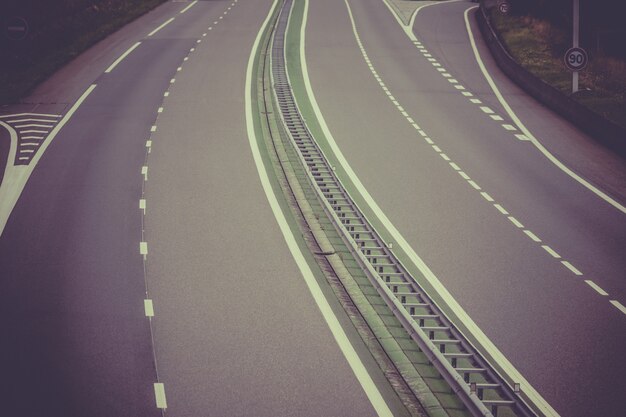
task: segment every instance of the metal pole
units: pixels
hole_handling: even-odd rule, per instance
[[[579,0],[573,0],[573,47],[579,47]],[[579,79],[578,71],[574,71],[572,81],[572,93],[576,93],[579,89],[578,83]]]

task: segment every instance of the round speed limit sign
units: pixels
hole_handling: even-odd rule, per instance
[[[583,69],[587,66],[588,60],[588,56],[585,50],[581,48],[577,47],[573,47],[568,50],[565,54],[564,60],[566,67],[572,71],[579,71]]]
[[[498,5],[499,12],[503,14],[508,14],[510,10],[510,6],[508,2],[504,1]]]

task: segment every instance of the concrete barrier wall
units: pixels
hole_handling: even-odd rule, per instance
[[[587,133],[601,144],[613,150],[622,156],[626,158],[626,130],[614,123],[579,103],[532,74],[516,62],[503,45],[492,26],[487,15],[487,1],[481,1],[481,6],[476,14],[479,27],[485,41],[497,64],[504,73],[519,86],[536,99]]]

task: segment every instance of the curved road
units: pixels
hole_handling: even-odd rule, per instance
[[[30,160],[33,144],[19,142],[17,159],[22,167],[9,169],[2,179],[0,215],[11,213],[0,236],[0,364],[3,413],[16,416],[149,416],[166,415],[293,416],[376,416],[387,406],[394,416],[408,415],[323,279],[316,281],[373,383],[369,385],[346,358],[345,346],[337,343],[337,326],[329,326],[306,282],[264,193],[249,142],[245,114],[246,71],[251,50],[273,1],[170,1],[105,39],[58,72],[20,104],[2,108],[0,147],[3,157],[10,151],[10,128],[23,135],[18,118],[40,119],[49,138]],[[311,85],[329,128],[352,168],[386,215],[477,324],[536,389],[563,416],[618,416],[626,409],[626,307],[626,215],[551,162],[507,112],[480,70],[481,61],[515,114],[550,153],[618,205],[626,205],[626,164],[533,100],[500,73],[480,38],[471,2],[395,2],[422,6],[408,35],[382,0],[310,1],[306,34],[306,56]],[[32,172],[12,210],[13,198]],[[481,59],[474,56],[467,25]]]
[[[411,42],[382,0],[349,1],[364,53],[359,48],[345,2],[311,1],[306,39],[307,60],[312,87],[330,131],[360,180],[386,215],[485,333],[562,416],[618,416],[626,407],[624,396],[626,363],[621,357],[626,347],[626,314],[610,301],[626,303],[625,214],[580,184],[548,160],[531,142],[514,136],[522,133],[504,110],[485,79],[472,50],[464,18],[465,11],[476,5],[466,2],[445,2],[420,9],[412,29],[419,43]],[[624,205],[626,201],[626,165],[526,95],[498,71],[479,35],[471,9],[468,20],[483,62],[510,106],[530,131],[559,159]]]

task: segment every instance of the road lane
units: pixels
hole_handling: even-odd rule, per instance
[[[149,158],[150,178],[146,185],[146,238],[150,247],[147,265],[149,292],[155,307],[154,329],[158,368],[168,396],[168,413],[179,416],[198,416],[209,410],[216,415],[255,416],[376,415],[316,306],[279,230],[262,189],[250,149],[244,116],[245,70],[254,39],[264,17],[258,10],[269,10],[270,0],[262,6],[240,3],[183,65],[176,82],[171,88],[158,121]],[[406,413],[395,399],[390,405],[397,416]],[[363,354],[363,346],[357,339],[357,350]],[[331,301],[337,313],[343,316],[336,303]]]
[[[144,314],[145,284],[139,246],[141,238],[141,217],[137,205],[142,185],[140,170],[145,156],[145,140],[155,119],[157,109],[179,63],[194,45],[209,23],[219,19],[228,4],[204,1],[171,23],[148,40],[142,38],[155,27],[152,22],[180,10],[181,4],[168,3],[123,29],[70,64],[21,104],[3,108],[3,112],[14,113],[22,111],[61,113],[94,81],[97,85],[57,136],[36,167],[0,238],[0,324],[4,337],[0,350],[3,379],[1,385],[3,414],[26,416],[159,416],[153,388],[156,377],[149,324]],[[127,47],[140,40],[142,44],[120,62],[111,73],[100,75]]]
[[[519,141],[499,124],[461,94],[411,43],[381,1],[350,2],[367,54],[396,100],[429,135],[442,152],[438,152],[420,136],[382,90],[363,59],[352,34],[344,4],[318,1],[311,5],[307,42],[307,55],[312,85],[329,127],[357,174],[386,214],[492,340],[547,399],[565,415],[610,415],[623,408],[619,394],[624,369],[613,362],[626,344],[624,318],[620,311],[563,265],[500,212],[448,163],[456,163],[491,197],[495,198],[522,224],[585,273],[585,278],[600,284],[613,297],[624,299],[623,272],[624,221],[610,207],[553,167],[527,143]],[[431,17],[428,23],[446,35],[450,47],[422,42],[445,68],[463,41],[471,54],[462,18],[465,4],[451,2],[461,10],[459,25],[445,24]],[[458,83],[473,91],[473,80],[455,73]],[[580,361],[591,354],[594,361]],[[487,103],[505,117],[495,104]],[[448,39],[457,31],[459,38]],[[441,153],[453,160],[446,162]]]

